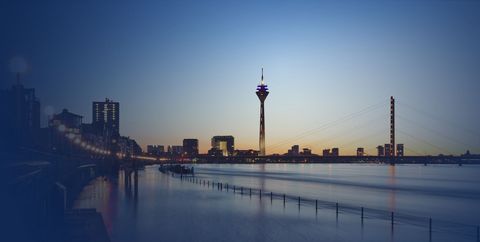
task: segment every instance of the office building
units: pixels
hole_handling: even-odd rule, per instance
[[[332,148],[332,152],[331,155],[335,157],[339,156],[339,148]]]
[[[184,139],[183,142],[183,151],[186,155],[190,156],[194,156],[198,155],[199,151],[199,144],[198,139]]]
[[[364,148],[360,147],[358,148],[357,149],[357,157],[361,157],[364,156]]]
[[[322,154],[324,157],[327,157],[331,155],[330,150],[331,149],[323,149]]]
[[[0,116],[0,144],[3,149],[9,146],[25,145],[29,146],[33,144],[36,137],[40,129],[40,103],[35,94],[35,88],[25,88],[20,82],[20,76],[17,72],[17,80],[10,90],[0,90],[0,112],[2,113]]]
[[[381,157],[385,156],[384,146],[379,145],[378,147],[377,145],[377,156]]]
[[[294,145],[291,147],[292,148],[288,150],[288,155],[294,156],[298,156],[300,154],[300,150],[299,145]]]
[[[233,155],[234,151],[234,137],[232,136],[214,136],[211,140],[211,144],[212,148],[214,148],[218,150],[221,150],[223,156],[229,156]]]
[[[397,150],[396,150],[398,158],[399,157],[403,157],[404,155],[404,144],[397,144]]]
[[[108,139],[114,139],[120,137],[120,129],[119,125],[120,115],[119,102],[114,102],[106,98],[104,102],[93,102],[92,107],[92,124],[93,128],[98,135],[102,135]]]
[[[391,144],[386,144],[384,145],[385,149],[384,152],[386,157],[391,157],[392,151],[392,149]]]

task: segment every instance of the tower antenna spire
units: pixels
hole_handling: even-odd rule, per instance
[[[263,68],[262,66],[261,72],[262,72],[261,79],[261,83],[263,86],[264,82],[264,77],[263,72]]]

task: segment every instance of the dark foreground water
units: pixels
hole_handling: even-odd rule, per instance
[[[148,167],[131,176],[130,186],[125,180],[125,174],[122,170],[117,178],[99,178],[86,187],[74,205],[79,208],[96,208],[101,212],[113,242],[134,241],[336,241],[430,241],[477,241],[477,226],[480,222],[480,166],[428,165],[399,165],[395,166],[355,164],[314,164],[218,165],[195,165],[196,179],[203,181],[229,183],[229,191],[191,182],[160,173],[157,166]],[[266,192],[291,195],[284,206],[281,194],[272,200]],[[264,193],[261,199],[255,191],[251,197],[247,188],[261,189]],[[231,189],[232,185],[244,187],[243,196],[237,189],[235,194]],[[297,196],[303,199],[313,199],[298,206]],[[360,207],[365,207],[363,224],[361,218]],[[314,199],[319,199],[319,208],[316,213]],[[335,206],[329,206],[339,202],[339,212],[337,217]],[[395,216],[393,227],[390,220],[392,210]],[[430,237],[429,221],[432,217],[432,233]]]

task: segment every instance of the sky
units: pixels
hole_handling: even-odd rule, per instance
[[[84,122],[91,122],[91,103],[109,98],[120,103],[120,133],[135,139],[145,148],[147,144],[178,145],[185,138],[199,138],[201,152],[207,152],[213,135],[234,135],[236,149],[258,149],[259,127],[259,101],[254,92],[263,68],[270,93],[265,104],[267,153],[285,153],[290,146],[297,144],[319,153],[325,148],[340,147],[340,154],[353,154],[357,147],[364,147],[367,153],[375,155],[375,146],[389,142],[389,98],[394,95],[396,102],[396,142],[405,144],[406,154],[461,154],[468,150],[480,154],[479,104],[480,76],[480,1],[419,0],[415,1],[137,1],[80,1],[74,4],[63,1],[7,1],[0,2],[0,89],[9,88],[15,81],[15,72],[21,70],[22,83],[28,87],[34,87],[42,105],[42,122],[46,125],[48,112],[65,109],[84,116]]]

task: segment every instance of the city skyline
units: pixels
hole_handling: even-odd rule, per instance
[[[266,153],[285,153],[294,143],[318,153],[325,148],[339,147],[342,154],[355,154],[357,147],[364,147],[367,153],[374,153],[377,145],[388,143],[389,97],[394,95],[397,101],[397,142],[406,144],[405,154],[461,154],[468,150],[479,154],[480,141],[476,124],[479,117],[475,104],[480,102],[478,95],[480,74],[475,65],[480,54],[478,26],[480,21],[474,10],[479,6],[463,3],[387,3],[381,1],[365,5],[348,5],[319,2],[300,6],[293,3],[284,3],[274,7],[268,2],[252,7],[217,2],[218,9],[200,4],[184,6],[172,4],[151,4],[151,8],[122,5],[99,5],[93,8],[92,18],[100,22],[99,26],[79,22],[71,13],[84,16],[90,13],[85,6],[67,7],[63,14],[44,6],[28,6],[12,3],[2,9],[2,26],[13,34],[1,40],[2,65],[0,72],[2,90],[15,83],[14,69],[24,60],[29,68],[20,78],[25,86],[35,88],[42,104],[42,124],[46,126],[46,112],[58,113],[65,108],[85,117],[86,122],[91,122],[90,109],[92,101],[110,98],[121,103],[120,133],[136,138],[144,149],[149,144],[180,144],[184,138],[199,138],[200,152],[205,153],[210,147],[210,138],[216,135],[234,135],[238,149],[258,149],[258,100],[252,92],[259,81],[259,68],[266,67],[266,79],[275,92],[270,96],[266,110]],[[327,124],[371,106],[369,112],[335,125]],[[52,34],[47,36],[31,30],[47,26]],[[26,16],[11,16],[15,9],[25,9]],[[115,10],[102,16],[102,7],[111,7]],[[370,9],[381,10],[381,14],[364,15]],[[308,11],[308,7],[326,13],[320,16]],[[172,25],[165,25],[163,20],[179,19]],[[41,10],[45,10],[59,19],[42,15]],[[221,21],[226,14],[233,14],[225,23]],[[17,25],[13,28],[6,19],[13,20]],[[103,30],[110,35],[97,37]],[[403,21],[406,15],[413,17],[408,21]],[[294,138],[306,133],[300,140]]]

